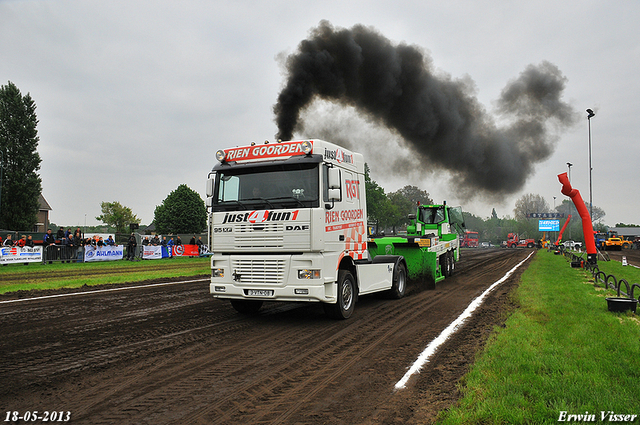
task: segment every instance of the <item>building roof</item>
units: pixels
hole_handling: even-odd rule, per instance
[[[39,210],[46,210],[51,211],[52,209],[41,193],[39,195]]]
[[[640,236],[640,227],[614,227],[609,229],[611,231],[616,231],[619,236],[632,237]]]

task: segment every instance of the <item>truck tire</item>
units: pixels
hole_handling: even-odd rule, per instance
[[[534,244],[532,243],[528,243],[527,246],[527,248],[533,248],[534,246]]]
[[[451,251],[451,264],[450,273],[451,277],[455,272],[456,266],[455,256],[456,258],[455,251]]]
[[[444,254],[440,255],[441,256],[437,258],[440,264],[440,272],[442,276],[446,278],[448,275],[448,257],[448,253],[445,252]]]
[[[355,280],[350,271],[346,270],[339,270],[337,285],[337,302],[333,304],[324,303],[323,306],[325,313],[331,318],[341,320],[348,319],[353,313],[355,307],[356,291],[357,290]]]
[[[393,276],[393,281],[391,289],[387,291],[388,296],[393,299],[399,299],[403,297],[406,291],[407,281],[407,270],[404,262],[401,261],[395,264]]]
[[[249,315],[253,315],[257,313],[261,307],[264,301],[258,300],[239,300],[233,299],[230,300],[231,304],[236,311],[242,314]]]

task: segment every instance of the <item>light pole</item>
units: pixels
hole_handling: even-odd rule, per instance
[[[571,168],[573,164],[569,162],[566,163],[568,167],[568,177],[570,183],[571,180]]]
[[[588,121],[588,136],[589,158],[589,170],[590,192],[590,213],[591,219],[593,222],[592,213],[592,169],[591,146],[591,132],[590,119],[595,116],[595,114],[592,109],[586,109]]]

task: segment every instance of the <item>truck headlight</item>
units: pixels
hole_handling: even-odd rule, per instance
[[[213,277],[222,278],[224,277],[224,269],[220,268],[216,269],[213,269],[212,271],[212,275]]]
[[[215,155],[217,160],[220,162],[223,162],[226,156],[224,151],[222,150],[218,150]]]
[[[320,270],[304,269],[300,270],[298,270],[298,279],[320,279]]]

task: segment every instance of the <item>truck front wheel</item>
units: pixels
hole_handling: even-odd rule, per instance
[[[337,285],[337,302],[334,304],[324,304],[323,307],[326,314],[333,319],[348,319],[352,314],[355,307],[356,285],[352,274],[347,270],[339,270]]]

